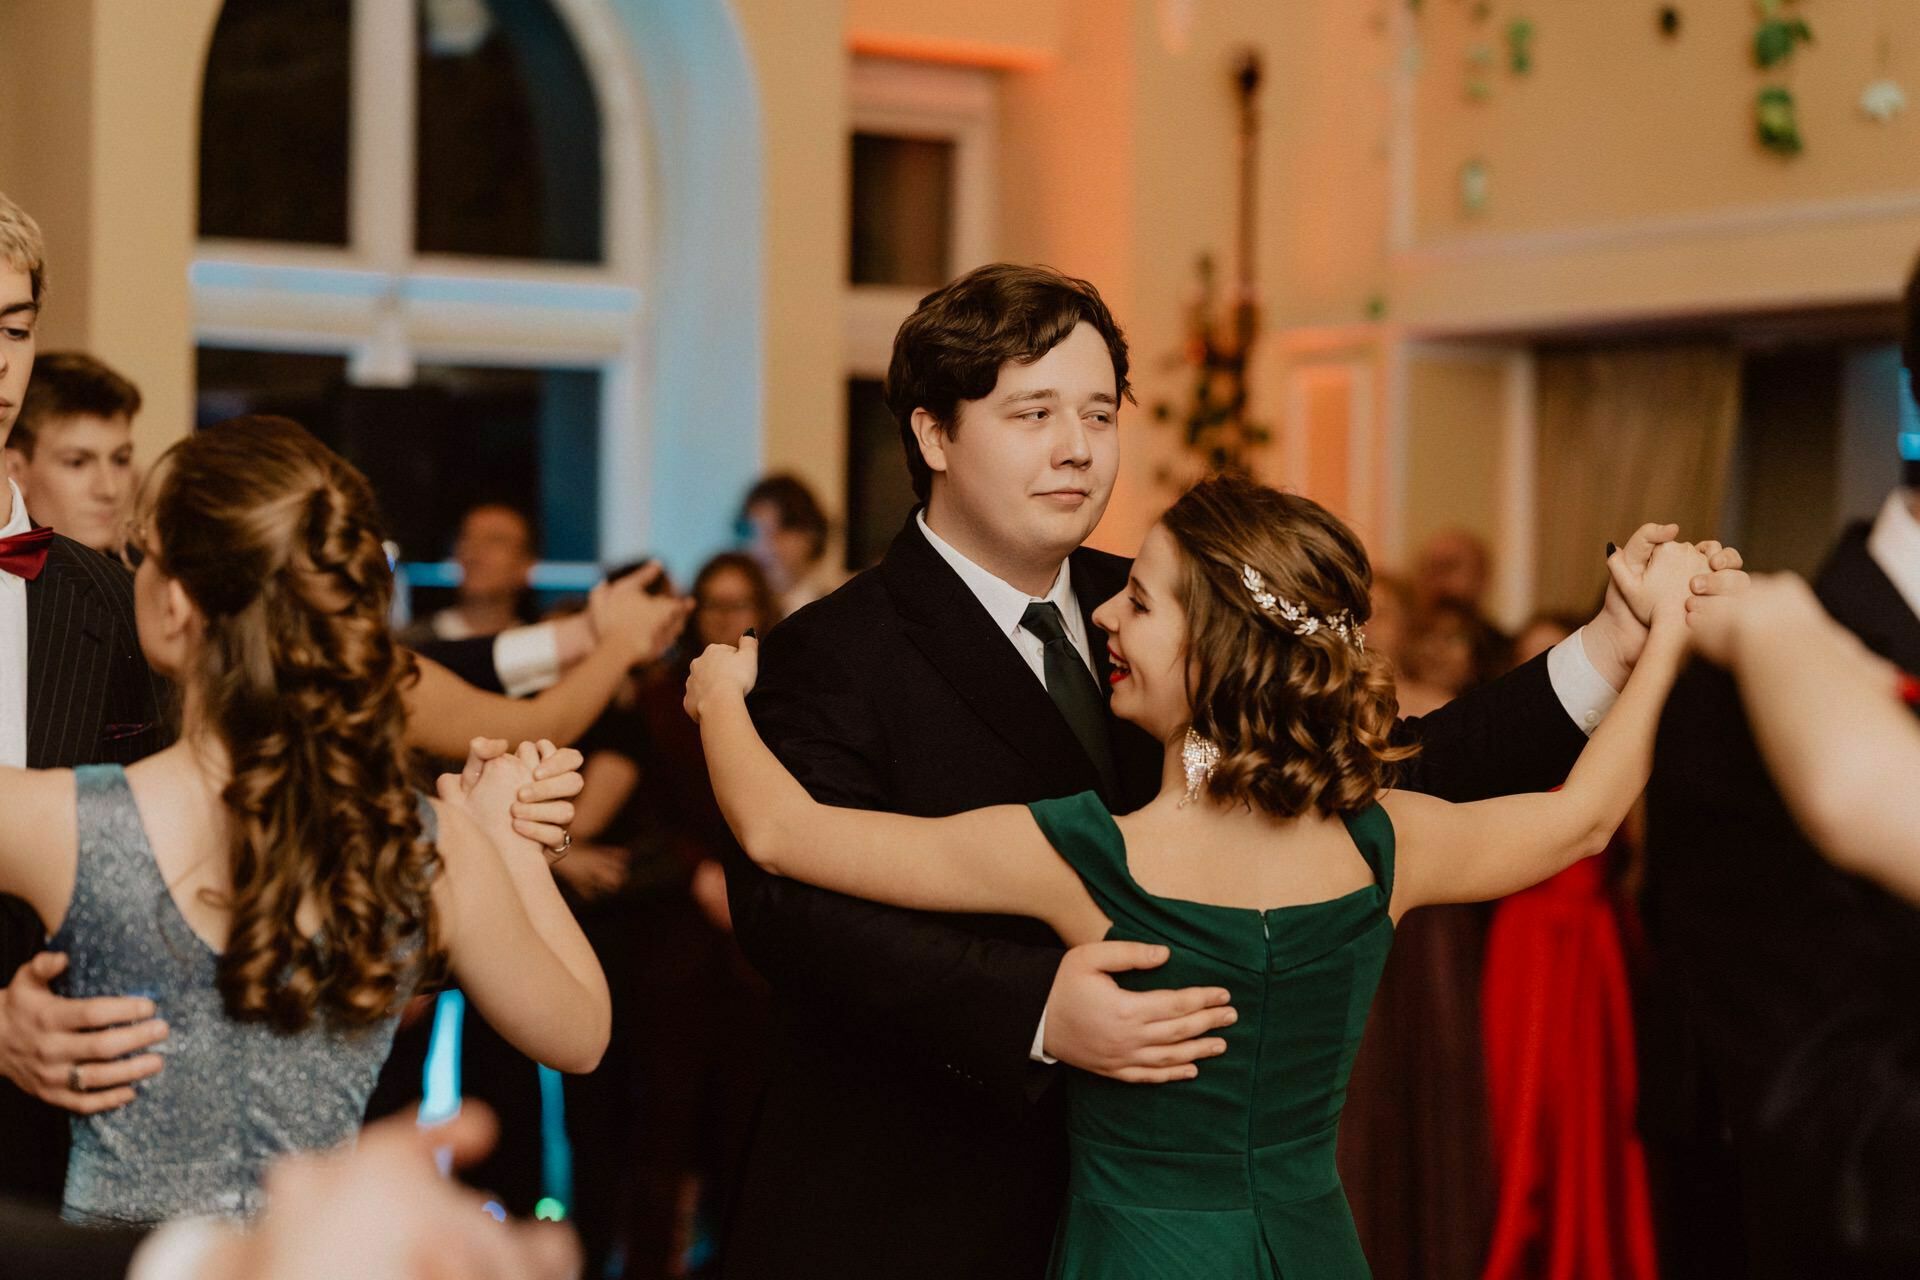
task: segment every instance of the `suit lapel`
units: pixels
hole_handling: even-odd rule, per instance
[[[903,632],[976,715],[1020,757],[1040,772],[1048,792],[1061,793],[1099,788],[1098,772],[1044,687],[1007,636],[1001,634],[986,609],[919,532],[911,519],[882,562],[881,573],[903,619]]]
[[[1874,651],[1909,672],[1920,673],[1920,621],[1867,550],[1868,526],[1863,524],[1849,530],[1819,575],[1815,591],[1830,613]]]
[[[28,653],[28,725],[27,764],[33,768],[62,767],[87,760],[104,717],[111,673],[106,643],[108,627],[96,606],[87,574],[69,560],[69,551],[56,538],[42,573],[27,584]]]
[[[1120,589],[1121,583],[1098,580],[1093,566],[1088,558],[1077,552],[1069,559],[1069,570],[1073,588],[1080,607],[1085,634],[1088,638],[1097,683],[1104,695],[1110,688],[1111,661],[1103,631],[1092,621],[1095,610]]]

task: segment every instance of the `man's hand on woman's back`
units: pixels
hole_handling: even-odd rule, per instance
[[[0,1072],[33,1098],[78,1114],[93,1114],[122,1106],[135,1099],[134,1083],[160,1072],[165,1060],[150,1050],[168,1037],[168,1025],[156,1017],[153,1001],[137,997],[64,998],[52,992],[50,983],[67,967],[67,956],[44,951],[21,967],[0,994]]]

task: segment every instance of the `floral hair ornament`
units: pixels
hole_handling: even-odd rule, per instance
[[[1330,617],[1317,616],[1305,606],[1279,597],[1268,590],[1261,574],[1249,564],[1243,563],[1241,579],[1259,610],[1290,623],[1295,636],[1311,636],[1324,628],[1339,636],[1358,651],[1364,652],[1364,629],[1346,609]]]

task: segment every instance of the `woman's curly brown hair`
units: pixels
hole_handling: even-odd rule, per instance
[[[438,950],[430,895],[439,857],[423,839],[417,795],[408,782],[402,690],[415,674],[411,656],[394,644],[387,621],[392,582],[373,496],[364,477],[291,420],[248,415],[183,439],[161,459],[143,494],[142,526],[156,570],[181,585],[205,620],[196,668],[182,675],[200,724],[226,747],[233,768],[222,797],[232,816],[230,932],[216,975],[228,1015],[297,1031],[324,1013],[347,1025],[369,1025],[398,1010]]]
[[[1242,576],[1249,565],[1262,577],[1267,591],[1328,621],[1346,613],[1357,626],[1370,616],[1371,564],[1358,538],[1338,518],[1312,500],[1261,485],[1243,475],[1226,473],[1201,481],[1186,492],[1161,519],[1186,562],[1183,601],[1188,626],[1189,690],[1193,729],[1219,746],[1222,756],[1205,789],[1221,803],[1247,804],[1280,817],[1351,814],[1367,807],[1390,782],[1393,765],[1415,754],[1411,747],[1393,745],[1397,700],[1390,662],[1323,626],[1311,635],[1295,635],[1295,623],[1261,609]]]

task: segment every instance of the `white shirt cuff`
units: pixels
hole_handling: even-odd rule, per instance
[[[1047,1065],[1054,1065],[1059,1061],[1046,1052],[1045,1043],[1047,1010],[1044,1007],[1033,1039],[1029,1056],[1032,1061]]]
[[[1548,674],[1553,689],[1566,711],[1583,733],[1591,735],[1618,698],[1619,692],[1596,669],[1587,655],[1583,641],[1584,627],[1550,650],[1548,657]]]
[[[216,1218],[201,1217],[166,1223],[149,1236],[139,1245],[127,1274],[127,1280],[193,1280],[202,1274],[208,1258],[225,1240],[232,1226]]]
[[[496,673],[505,692],[511,697],[523,697],[542,691],[557,682],[560,674],[560,660],[557,630],[551,622],[509,629],[496,636],[493,647],[493,657]]]

